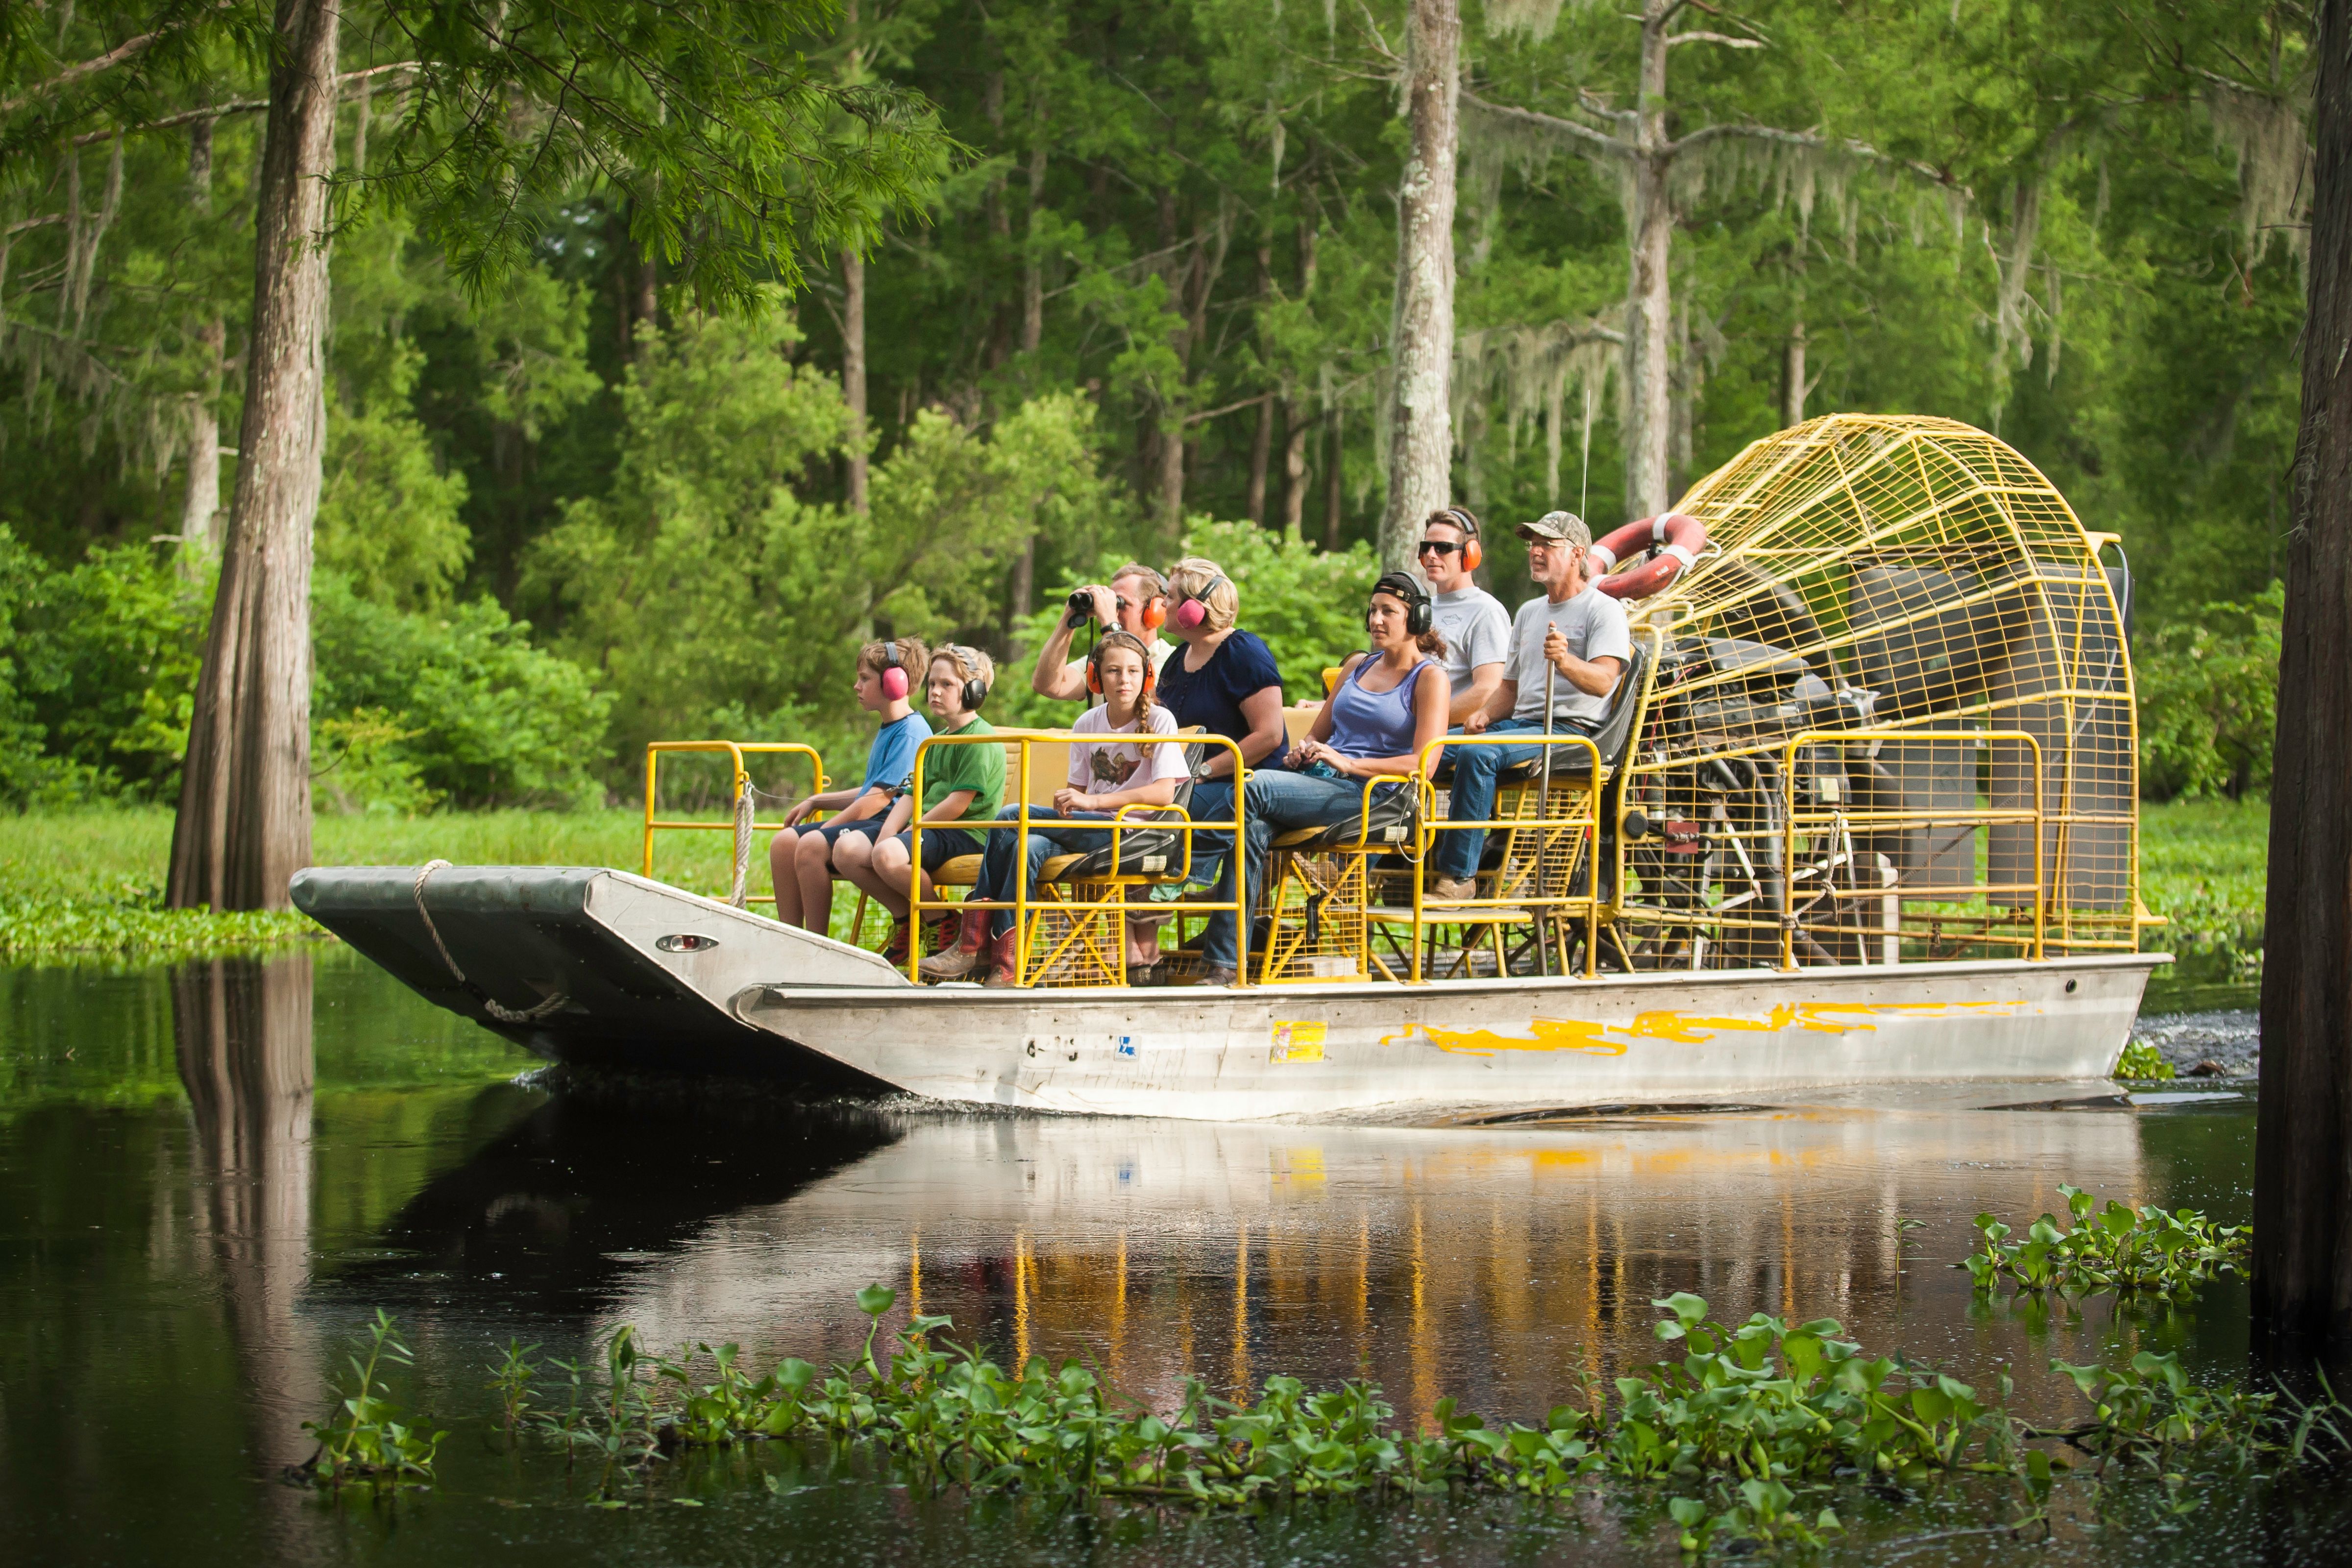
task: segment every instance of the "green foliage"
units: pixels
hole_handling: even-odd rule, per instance
[[[349,1355],[350,1380],[334,1385],[337,1405],[324,1421],[304,1423],[304,1429],[317,1437],[319,1448],[303,1468],[311,1479],[332,1488],[361,1481],[392,1488],[431,1480],[439,1444],[447,1434],[417,1428],[391,1395],[385,1378],[391,1368],[413,1365],[413,1356],[390,1315],[379,1307],[372,1322],[364,1352]]]
[[[2147,1042],[2135,1040],[2126,1044],[2111,1076],[2118,1080],[2143,1080],[2164,1081],[2175,1079],[2175,1070],[2156,1047]]]
[[[799,284],[801,249],[868,244],[885,214],[917,204],[941,174],[950,148],[921,95],[875,81],[845,87],[807,53],[822,40],[831,9],[807,0],[606,0],[591,28],[556,0],[383,0],[390,28],[424,59],[376,167],[342,186],[347,217],[379,201],[412,215],[421,235],[450,254],[457,275],[477,294],[523,264],[555,223],[553,206],[590,178],[609,184],[636,212],[631,237],[673,265],[700,300],[748,305],[771,277]],[[511,102],[564,106],[562,113],[510,114],[489,107]]]
[[[1091,405],[1066,395],[1029,401],[982,435],[933,410],[917,417],[896,453],[873,469],[870,516],[803,500],[792,487],[812,464],[830,461],[843,442],[846,418],[837,384],[788,357],[799,335],[781,311],[751,321],[688,315],[666,335],[645,334],[623,398],[624,447],[612,500],[579,501],[527,557],[524,594],[547,605],[557,647],[598,670],[615,696],[611,749],[626,767],[646,741],[726,732],[732,738],[815,740],[845,783],[862,753],[848,698],[856,646],[883,628],[936,639],[988,616],[1003,566],[1034,531],[1073,530],[1103,505],[1093,461]]]
[[[20,747],[31,726],[38,726],[47,766],[22,760],[9,804],[89,797],[160,798],[174,793],[190,718],[209,582],[187,580],[158,552],[143,545],[94,546],[82,563],[63,571],[47,570],[17,547],[0,524],[1,621],[12,622],[8,673],[0,679],[0,725],[13,688]]]
[[[2270,784],[2284,584],[2273,582],[2245,605],[2207,604],[2188,621],[2158,628],[2141,639],[2133,664],[2138,696],[2143,792],[2158,799],[2226,795],[2234,799]]]
[[[2215,977],[2242,984],[2259,977],[2263,946],[2270,802],[2252,795],[2237,801],[2217,798],[2145,805],[2139,814],[2142,900],[2168,923],[2151,931],[2143,942],[2217,971]]]
[[[2189,1292],[2225,1271],[2242,1274],[2250,1240],[2245,1227],[2219,1226],[2196,1211],[2185,1208],[2168,1214],[2150,1205],[2136,1210],[2111,1199],[2101,1208],[2093,1194],[2062,1184],[2073,1228],[2046,1213],[2032,1225],[2023,1241],[2006,1241],[2012,1231],[1988,1212],[1975,1219],[1986,1247],[1963,1260],[1978,1292],[1992,1292],[2005,1276],[2024,1291],[2074,1296],[2114,1292],[2169,1296]]]
[[[600,797],[592,738],[601,734],[611,703],[581,668],[530,645],[527,626],[488,600],[456,605],[442,614],[410,614],[358,597],[347,582],[321,574],[313,603],[313,635],[318,655],[312,712],[322,718],[320,768],[330,769],[357,750],[355,778],[365,781],[359,803],[410,810],[440,796],[464,805],[522,803],[576,805]],[[337,773],[326,773],[331,795]]]
[[[489,1386],[498,1396],[506,1431],[511,1437],[532,1412],[532,1386],[541,1368],[535,1353],[541,1347],[537,1344],[524,1345],[511,1337],[502,1351],[500,1362],[493,1368]]]
[[[1457,1486],[1561,1498],[1601,1479],[1663,1485],[1684,1550],[1699,1552],[1719,1539],[1812,1545],[1841,1527],[1834,1509],[1798,1505],[1802,1494],[1851,1474],[1911,1485],[1953,1471],[2013,1476],[2041,1500],[2067,1460],[2026,1440],[2062,1436],[2099,1458],[2166,1461],[2185,1448],[2241,1461],[2344,1448],[2343,1409],[2333,1401],[2283,1410],[2273,1396],[2191,1387],[2168,1357],[2139,1356],[2128,1368],[2057,1366],[2095,1402],[2091,1421],[2062,1432],[2025,1427],[1968,1385],[1899,1355],[1870,1357],[1829,1319],[1794,1326],[1759,1312],[1736,1329],[1709,1319],[1705,1300],[1684,1292],[1653,1304],[1669,1313],[1655,1332],[1684,1353],[1615,1380],[1613,1403],[1597,1387],[1589,1405],[1556,1406],[1539,1426],[1494,1425],[1443,1397],[1421,1431],[1402,1427],[1376,1385],[1358,1381],[1315,1392],[1290,1377],[1268,1377],[1253,1399],[1221,1399],[1192,1378],[1172,1414],[1122,1407],[1087,1367],[1032,1357],[1016,1372],[948,1339],[949,1319],[917,1315],[877,1353],[878,1327],[896,1293],[877,1285],[858,1293],[870,1330],[858,1357],[824,1373],[794,1358],[753,1379],[733,1343],[646,1359],[626,1325],[607,1340],[601,1387],[574,1367],[541,1429],[604,1460],[602,1495],[667,1452],[812,1432],[882,1447],[918,1478],[978,1493],[1130,1499],[1223,1508],[1265,1499],[1444,1492]]]
[[[345,576],[356,595],[378,603],[414,610],[443,604],[464,572],[472,547],[459,516],[467,491],[463,476],[443,473],[423,426],[409,411],[409,396],[422,356],[405,342],[394,339],[387,387],[362,406],[349,405],[341,392],[330,396],[325,475],[316,526],[316,558],[320,568]]]

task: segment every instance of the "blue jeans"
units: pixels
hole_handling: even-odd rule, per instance
[[[1233,835],[1231,830],[1192,833],[1193,881],[1200,881],[1212,863],[1217,867],[1217,879],[1210,896],[1220,902],[1233,900],[1234,870]],[[1239,956],[1238,930],[1232,911],[1220,910],[1210,914],[1202,938],[1202,956],[1210,966],[1237,970]],[[1234,810],[1233,783],[1229,777],[1195,782],[1191,794],[1188,815],[1195,821],[1231,821]],[[1270,835],[1254,816],[1246,822],[1245,858],[1252,873],[1262,860]]]
[[[1538,760],[1544,748],[1538,744],[1449,746],[1444,756],[1454,772],[1447,817],[1454,820],[1488,821],[1494,815],[1497,774],[1506,768]],[[1433,848],[1433,863],[1439,874],[1456,880],[1472,878],[1478,865],[1487,835],[1486,828],[1444,830]],[[1542,731],[1542,722],[1512,718],[1491,722],[1486,732]]]
[[[1055,853],[1090,853],[1109,845],[1113,835],[1107,829],[1058,826],[1077,821],[1108,822],[1114,819],[1109,813],[1075,813],[1066,817],[1050,807],[1033,805],[1028,808],[1032,825],[1029,833],[996,831],[988,832],[984,861],[972,894],[976,899],[1013,900],[1015,890],[1014,858],[1017,839],[1026,865],[1027,897],[1037,901],[1044,866]],[[1013,910],[1008,909],[992,911],[991,934],[1002,935],[1013,930]],[[1000,809],[998,822],[1017,821],[1022,810],[1017,805]]]

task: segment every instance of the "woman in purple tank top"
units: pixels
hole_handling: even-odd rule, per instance
[[[1358,823],[1364,803],[1365,780],[1387,779],[1374,793],[1407,787],[1424,764],[1423,751],[1446,733],[1451,698],[1449,679],[1440,660],[1446,646],[1431,623],[1431,604],[1426,590],[1409,574],[1393,574],[1382,576],[1373,588],[1365,619],[1371,652],[1345,677],[1310,731],[1286,757],[1288,771],[1265,769],[1251,773],[1246,787],[1246,879],[1255,892],[1265,848],[1276,834],[1301,827]],[[1434,767],[1440,752],[1428,751],[1427,766]]]

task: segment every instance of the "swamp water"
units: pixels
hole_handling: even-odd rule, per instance
[[[1996,1110],[1856,1092],[1822,1110],[1605,1118],[1486,1129],[1261,1127],[953,1114],[885,1106],[798,1107],[737,1086],[551,1091],[517,1079],[532,1059],[417,999],[341,948],[310,953],[149,972],[0,971],[0,1562],[61,1563],[1493,1563],[1681,1561],[1657,1503],[1635,1493],[1549,1503],[1494,1498],[1300,1504],[1234,1513],[964,1500],[902,1484],[871,1452],[780,1442],[660,1463],[619,1511],[590,1507],[594,1476],[541,1437],[506,1438],[488,1377],[510,1338],[583,1363],[624,1322],[654,1349],[738,1340],[750,1364],[850,1358],[866,1326],[854,1292],[878,1280],[908,1310],[948,1314],[1002,1359],[1077,1356],[1132,1399],[1172,1408],[1190,1372],[1226,1393],[1283,1372],[1318,1386],[1369,1375],[1410,1421],[1449,1394],[1492,1418],[1527,1420],[1659,1353],[1652,1299],[1695,1290],[1724,1319],[1837,1317],[1867,1348],[1934,1361],[1988,1394],[2010,1368],[2021,1413],[2058,1423],[2084,1405],[2046,1365],[2175,1350],[2198,1377],[2243,1375],[2244,1288],[2226,1281],[2168,1310],[1983,1303],[1958,1268],[1983,1207],[2018,1225],[2063,1204],[2058,1184],[2245,1222],[2252,1142],[2252,1100],[2227,1090],[2125,1110]],[[2352,1558],[2352,1489],[2324,1473],[2265,1484],[2192,1476],[2196,1512],[2168,1518],[2160,1486],[2062,1485],[2043,1559],[2110,1563],[2325,1563]],[[352,1340],[380,1305],[397,1316],[416,1358],[394,1388],[446,1440],[435,1486],[382,1503],[286,1485]],[[1985,1527],[2019,1512],[2013,1488],[1957,1481],[1914,1493],[1842,1488],[1827,1562],[1991,1563],[2029,1549]]]

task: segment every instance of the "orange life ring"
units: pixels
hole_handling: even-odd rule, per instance
[[[1616,598],[1639,600],[1660,591],[1694,564],[1707,542],[1705,527],[1697,519],[1683,514],[1668,513],[1620,527],[1591,545],[1589,555],[1601,591]],[[1656,557],[1633,570],[1612,574],[1618,563],[1634,551],[1654,543],[1664,547]]]

